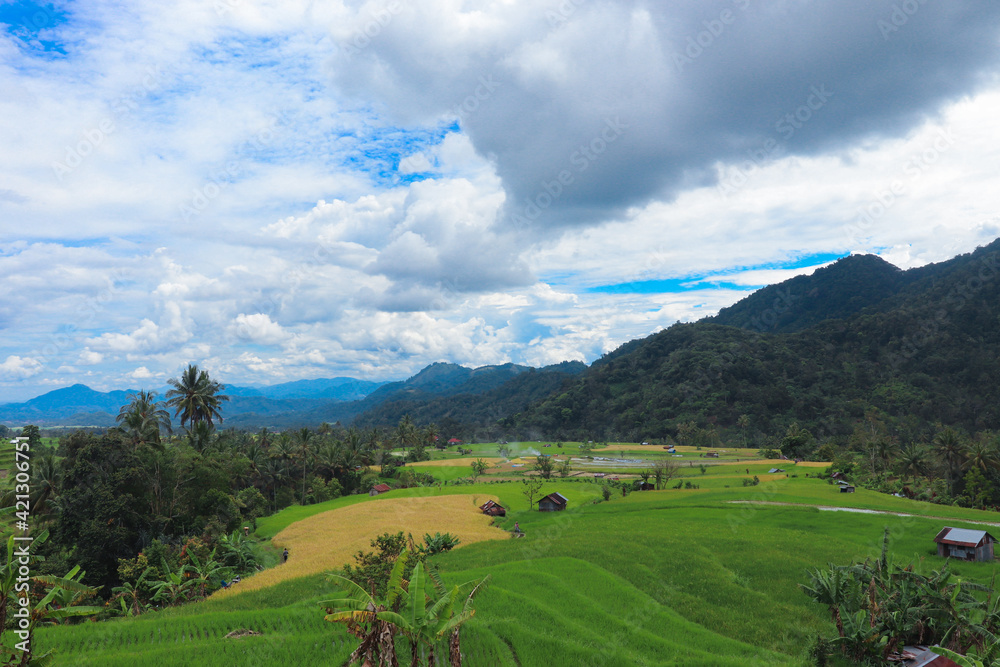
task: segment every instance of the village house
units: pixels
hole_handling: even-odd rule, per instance
[[[489,500],[479,508],[485,514],[491,516],[500,516],[502,517],[506,515],[506,511],[504,507],[492,500]]]
[[[539,511],[561,511],[567,508],[567,499],[559,493],[555,492],[543,498],[538,501],[538,507]]]
[[[987,532],[983,531],[945,527],[934,539],[938,546],[938,555],[942,557],[956,558],[969,561],[992,561],[994,557],[994,544],[997,540]]]

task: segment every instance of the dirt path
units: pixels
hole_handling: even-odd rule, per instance
[[[732,504],[743,504],[798,507],[814,507],[822,511],[838,511],[867,514],[878,514],[920,518],[934,520],[959,522],[1000,527],[1000,523],[980,521],[950,517],[945,517],[922,515],[907,513],[867,509],[795,503],[764,501],[740,500],[726,501]]]

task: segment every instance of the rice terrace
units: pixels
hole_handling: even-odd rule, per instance
[[[886,536],[889,559],[928,571],[943,567],[932,540],[942,525],[973,529],[996,523],[996,513],[918,501],[859,488],[848,494],[830,479],[828,462],[795,461],[750,449],[617,443],[535,442],[469,444],[475,456],[450,448],[430,450],[430,459],[395,468],[429,476],[407,489],[394,476],[384,493],[346,495],[306,505],[295,504],[258,520],[247,542],[265,551],[258,561],[271,565],[222,588],[236,568],[218,570],[206,596],[191,595],[185,604],[164,604],[168,597],[155,597],[136,613],[117,596],[121,612],[110,601],[98,614],[104,620],[37,625],[36,642],[56,665],[343,664],[359,644],[342,624],[326,622],[324,608],[339,590],[325,575],[347,567],[381,535],[407,533],[412,541],[441,532],[455,538],[456,545],[425,557],[447,586],[489,578],[474,600],[475,613],[461,625],[461,655],[467,665],[813,665],[818,643],[837,634],[828,609],[805,594],[809,570],[831,563],[878,562]],[[970,586],[991,583],[996,564],[951,560],[951,575]],[[557,492],[569,502],[563,512],[538,512],[538,498]],[[479,508],[491,500],[505,508],[505,516],[488,517]],[[646,469],[614,467],[621,458],[646,462]],[[852,664],[829,646],[826,664]],[[445,664],[446,650],[438,648],[436,663]],[[520,466],[527,456],[539,459],[533,466]],[[204,576],[193,565],[186,579]],[[830,507],[861,512],[829,512]],[[368,479],[380,481],[373,467]],[[604,458],[609,466],[595,473]],[[656,484],[656,463],[663,472]]]

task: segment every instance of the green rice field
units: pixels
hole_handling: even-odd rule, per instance
[[[462,632],[467,665],[804,665],[807,645],[817,633],[835,632],[826,609],[813,603],[798,589],[808,567],[847,562],[877,554],[884,527],[891,528],[893,554],[902,560],[917,559],[927,568],[940,568],[932,539],[942,526],[977,527],[962,521],[1000,521],[997,514],[917,502],[865,491],[847,495],[816,478],[787,477],[749,487],[708,483],[714,476],[709,471],[701,489],[637,492],[600,503],[599,484],[562,481],[546,482],[545,492],[558,491],[569,498],[569,510],[558,513],[529,512],[519,483],[397,490],[379,497],[353,496],[314,506],[289,508],[260,522],[258,533],[267,537],[304,516],[388,497],[484,492],[496,495],[511,511],[501,525],[510,528],[516,519],[527,537],[467,545],[434,558],[447,580],[457,583],[491,574],[491,584],[477,599],[477,613]],[[47,628],[39,633],[38,644],[58,649],[56,665],[269,665],[342,664],[355,645],[342,628],[324,622],[318,604],[329,592],[321,576],[311,576],[257,591],[153,613],[136,619]],[[962,577],[987,583],[998,568],[995,563],[952,563]],[[908,513],[916,516],[820,511],[819,505]],[[225,638],[228,633],[243,629],[261,632],[260,636]]]

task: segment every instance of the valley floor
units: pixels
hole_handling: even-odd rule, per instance
[[[376,497],[354,496],[307,508],[292,508],[261,522],[260,533],[280,543],[294,533],[299,549],[337,550],[340,527],[356,524],[359,503],[377,509],[418,495],[422,516],[433,516],[430,506],[455,516],[440,521],[444,532],[456,521],[479,521],[474,504],[495,497],[511,510],[499,527],[509,530],[516,519],[526,534],[524,539],[465,540],[459,548],[433,558],[448,581],[457,583],[491,574],[491,583],[476,602],[477,613],[462,632],[467,665],[600,665],[605,667],[644,665],[801,665],[808,643],[817,635],[835,632],[826,609],[810,601],[799,588],[807,568],[876,556],[885,526],[891,529],[893,554],[900,560],[921,560],[923,568],[941,568],[932,539],[945,524],[958,527],[1000,520],[994,513],[917,502],[862,490],[842,495],[836,487],[814,478],[786,477],[749,487],[707,484],[711,488],[638,492],[599,503],[600,486],[590,482],[550,481],[543,492],[558,491],[569,498],[570,509],[557,513],[529,512],[519,482],[399,490]],[[245,586],[201,602],[132,619],[43,629],[38,636],[39,646],[59,649],[55,665],[275,665],[342,664],[357,643],[338,626],[325,622],[319,603],[332,592],[319,573],[300,577],[268,579],[266,587]],[[962,577],[987,583],[998,570],[996,563],[952,563]],[[809,505],[855,508],[905,514],[876,514],[822,511]],[[244,628],[262,635],[228,640],[225,635]],[[387,519],[385,530],[398,529]]]

